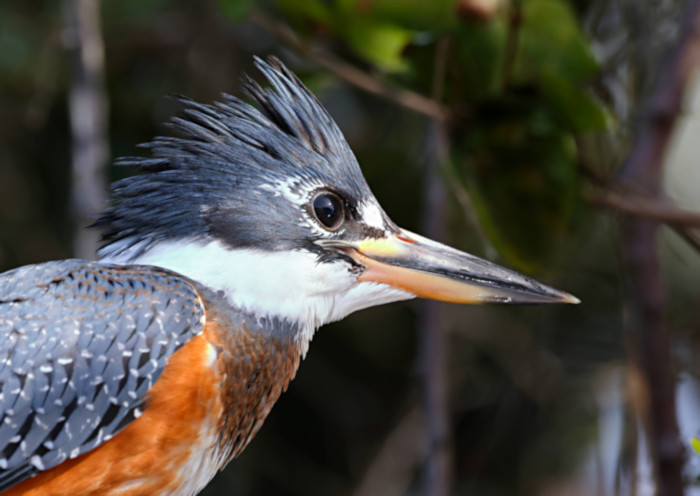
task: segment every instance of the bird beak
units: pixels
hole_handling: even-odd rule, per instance
[[[366,239],[355,242],[332,242],[337,248],[342,244],[347,254],[365,268],[357,281],[381,283],[412,293],[420,297],[450,302],[474,304],[487,303],[537,304],[544,303],[565,303],[576,304],[580,302],[578,298],[495,264],[404,230],[385,238]]]

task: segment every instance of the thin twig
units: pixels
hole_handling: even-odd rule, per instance
[[[635,215],[625,225],[624,257],[628,269],[630,301],[633,307],[629,313],[630,320],[629,333],[633,353],[648,385],[649,395],[648,415],[642,417],[650,419],[647,423],[649,451],[655,471],[658,496],[678,496],[684,493],[683,469],[684,455],[677,422],[675,399],[675,375],[665,312],[666,306],[660,271],[657,241],[657,223]],[[663,161],[676,118],[679,114],[685,89],[692,72],[700,60],[700,1],[696,0],[689,3],[688,15],[679,37],[679,44],[668,59],[669,66],[660,72],[663,76],[649,102],[648,113],[640,128],[638,137],[627,161],[621,169],[620,183],[656,198],[660,196]]]
[[[415,92],[402,88],[394,88],[373,76],[342,60],[321,47],[304,43],[287,24],[270,18],[259,12],[254,12],[250,18],[269,33],[276,38],[333,73],[346,82],[373,94],[378,95],[403,107],[418,113],[440,121],[447,121],[451,114],[449,109],[439,102]]]
[[[65,0],[67,23],[67,48],[71,57],[72,66],[69,96],[69,106],[72,137],[72,181],[71,204],[75,230],[73,244],[73,250],[76,256],[83,258],[93,258],[98,242],[98,233],[93,230],[85,230],[89,217],[104,209],[106,197],[106,182],[105,171],[109,156],[109,149],[107,137],[107,118],[108,108],[104,82],[104,50],[99,17],[100,2],[96,0]]]
[[[693,227],[677,222],[672,222],[679,220],[676,215],[680,211],[667,205],[661,205],[659,209],[647,218],[665,223],[672,229],[692,247],[700,253],[700,239],[693,231]],[[607,189],[610,193],[623,200],[631,196],[635,198],[640,196],[639,192],[635,191],[626,191],[624,186],[618,184],[614,184],[614,180],[583,164],[580,164],[581,173],[593,184],[598,187]],[[616,204],[610,204],[603,199],[602,202],[595,194],[588,197],[588,201],[595,206],[614,209],[626,214],[633,215],[638,215],[645,217],[647,213],[644,208],[638,209],[636,205],[630,205],[626,203],[622,208],[617,208]],[[700,213],[693,214],[692,212],[681,210],[682,216],[687,215],[695,215],[700,216]],[[645,207],[649,207],[649,198],[645,197]],[[674,210],[670,215],[664,215],[670,209]],[[653,205],[657,203],[657,200],[652,200]],[[690,224],[694,224],[694,219]]]
[[[593,205],[603,207],[656,222],[660,222],[675,226],[684,226],[690,228],[700,228],[700,213],[676,208],[672,205],[661,202],[655,198],[650,198],[646,196],[634,196],[609,190],[601,193],[589,194],[587,200]]]
[[[700,253],[700,240],[693,228],[700,228],[700,213],[680,209],[644,196],[626,194],[625,189],[620,187],[618,191],[612,189],[604,193],[590,195],[586,198],[592,205],[617,211],[629,215],[633,215],[657,222],[663,222],[676,232],[687,243]]]
[[[420,355],[422,378],[423,406],[425,413],[426,457],[423,484],[423,495],[428,496],[447,496],[450,492],[452,484],[452,452],[449,433],[449,420],[447,396],[446,343],[445,329],[442,322],[439,304],[433,301],[424,301],[421,305],[419,331]],[[427,141],[429,145],[429,152],[425,172],[423,233],[436,240],[444,239],[446,227],[446,216],[445,185],[440,175],[440,167],[448,158],[449,143],[444,123],[432,118],[428,123]],[[437,45],[433,81],[432,97],[438,101],[442,96],[449,44],[447,38],[442,38]]]
[[[592,167],[584,162],[579,162],[578,165],[579,172],[589,181],[596,186],[601,187],[609,187],[610,184],[613,183],[614,179]]]
[[[480,242],[483,256],[488,259],[492,259],[496,257],[498,253],[494,246],[488,239],[476,215],[473,201],[466,187],[463,185],[462,180],[455,171],[454,166],[448,163],[444,163],[441,167],[441,172],[443,177],[443,181],[450,190],[460,206],[460,211],[464,216],[467,223]]]
[[[519,34],[522,21],[522,7],[521,0],[511,0],[511,5],[509,15],[508,29],[505,46],[501,87],[503,91],[507,90],[511,83],[513,71],[517,55],[519,40]]]
[[[690,229],[683,227],[672,225],[670,227],[682,238],[697,251],[700,252],[700,238]]]

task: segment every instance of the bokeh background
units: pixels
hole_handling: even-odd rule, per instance
[[[259,80],[252,55],[281,57],[319,97],[342,128],[381,204],[398,224],[531,275],[577,295],[584,303],[574,307],[469,307],[411,302],[367,310],[319,330],[297,376],[249,448],[208,486],[205,495],[604,495],[699,494],[700,455],[692,449],[692,438],[700,433],[699,349],[700,323],[700,215],[700,134],[694,65],[697,40],[685,36],[684,26],[697,22],[697,2],[666,0],[273,0],[124,0],[0,1],[0,269],[71,256],[93,257],[97,234],[83,235],[89,213],[103,209],[105,183],[132,172],[109,166],[114,157],[144,153],[134,146],[169,130],[162,124],[179,110],[169,95],[183,94],[208,103],[224,92],[240,95],[239,77],[246,72]]]

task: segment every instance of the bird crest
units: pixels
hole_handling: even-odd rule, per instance
[[[180,238],[219,238],[236,248],[250,246],[275,250],[292,248],[292,241],[302,238],[300,229],[304,228],[319,236],[325,233],[313,229],[316,223],[305,223],[298,210],[283,208],[282,202],[306,203],[313,192],[321,187],[339,190],[349,201],[372,197],[355,157],[337,125],[317,99],[290,70],[272,56],[266,61],[256,57],[256,65],[271,85],[265,89],[247,75],[243,80],[243,87],[253,104],[223,93],[222,100],[212,104],[202,104],[185,97],[177,97],[184,107],[180,115],[171,119],[168,125],[177,135],[157,138],[140,146],[150,151],[151,157],[127,157],[116,160],[117,165],[138,168],[144,173],[129,177],[112,184],[110,207],[92,226],[103,230],[101,255],[112,255],[138,245],[141,252],[156,242]]]

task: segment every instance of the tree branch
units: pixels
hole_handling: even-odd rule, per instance
[[[649,419],[647,427],[650,454],[656,474],[657,492],[658,496],[678,496],[684,493],[683,470],[684,454],[677,423],[675,399],[675,375],[665,311],[665,296],[662,286],[657,241],[657,223],[647,218],[635,215],[624,225],[624,238],[623,253],[628,271],[628,289],[631,305],[628,329],[633,355],[648,385],[649,395],[648,415],[641,416]],[[676,118],[681,108],[683,95],[691,73],[700,59],[700,0],[690,1],[685,23],[679,37],[679,44],[668,59],[669,66],[660,72],[663,76],[649,101],[646,118],[642,123],[635,145],[620,172],[620,184],[659,199],[663,160]]]
[[[252,20],[276,38],[338,76],[342,80],[365,91],[380,96],[405,108],[439,121],[445,121],[449,119],[450,113],[449,109],[439,102],[415,92],[405,89],[394,88],[373,76],[344,61],[320,47],[303,43],[287,24],[272,19],[259,12],[254,12],[251,16]]]
[[[693,232],[693,228],[696,224],[696,218],[700,219],[700,213],[680,210],[665,204],[658,204],[657,200],[644,196],[644,205],[637,205],[637,201],[631,202],[626,200],[631,196],[638,201],[641,195],[635,191],[629,191],[619,184],[611,185],[613,180],[580,163],[580,169],[583,175],[594,185],[600,188],[604,188],[604,192],[588,195],[587,200],[595,206],[613,209],[625,214],[646,217],[652,220],[665,223],[697,251],[700,252],[700,238]],[[607,196],[612,195],[616,198],[611,198]],[[650,208],[655,211],[649,212]]]
[[[425,432],[426,456],[423,483],[423,495],[428,496],[446,496],[451,492],[453,455],[450,441],[449,414],[447,395],[448,390],[445,327],[442,322],[439,303],[432,301],[421,301],[419,331],[419,354],[422,376],[423,409],[425,413]],[[448,134],[443,123],[434,118],[427,122],[428,130],[426,136],[428,152],[425,171],[423,232],[430,238],[440,241],[445,238],[447,207],[444,181],[440,175],[440,166],[448,160],[449,152]],[[447,59],[448,40],[444,38],[438,41],[433,74],[433,98],[438,99],[442,96]]]
[[[589,195],[587,199],[591,204],[638,217],[651,221],[665,223],[670,225],[691,228],[700,228],[700,213],[677,208],[670,204],[662,202],[652,197],[637,195],[630,195],[623,192],[618,192],[611,190]]]
[[[106,184],[105,171],[109,156],[107,133],[108,104],[104,87],[104,50],[99,17],[100,2],[96,0],[65,0],[67,24],[67,47],[72,64],[69,98],[69,108],[72,138],[72,180],[71,207],[74,223],[73,253],[78,257],[90,259],[94,257],[98,242],[98,232],[85,230],[90,216],[104,209],[106,198]]]
[[[501,88],[504,92],[509,88],[511,81],[517,55],[519,40],[519,34],[522,23],[522,7],[521,0],[511,0],[510,11],[508,15],[508,28],[505,46],[503,69],[501,84]]]

